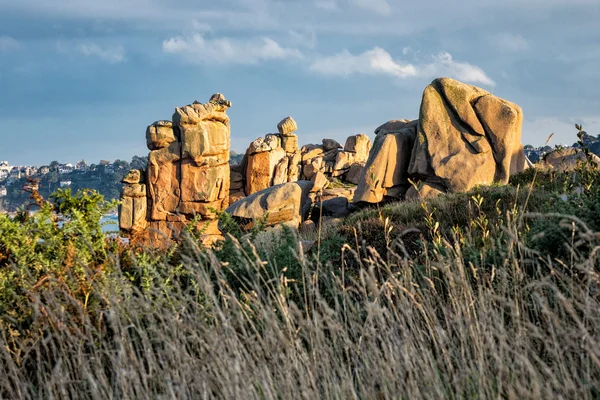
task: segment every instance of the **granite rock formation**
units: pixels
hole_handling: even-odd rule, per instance
[[[447,78],[440,78],[433,81],[424,92],[418,121],[390,121],[377,129],[375,143],[359,182],[353,202],[378,203],[386,197],[397,198],[407,198],[426,197],[445,192],[462,192],[481,184],[507,183],[510,175],[525,170],[529,165],[521,143],[522,110],[517,105],[497,97],[482,89]],[[411,185],[410,181],[419,185]]]
[[[220,236],[215,213],[224,209],[229,205],[230,179],[229,157],[230,141],[230,129],[229,118],[225,112],[232,104],[221,94],[215,94],[205,105],[198,102],[176,109],[172,121],[158,121],[150,125],[146,131],[146,142],[149,149],[148,164],[145,172],[131,171],[125,179],[120,210],[120,228],[124,231],[132,233],[140,243],[164,248],[171,240],[175,240],[189,221],[195,220],[206,237],[206,242],[212,242]]]
[[[271,133],[257,139],[250,144],[240,165],[231,166],[231,179],[230,204],[243,198],[276,185],[302,180],[313,181],[313,193],[325,190],[332,178],[336,178],[343,182],[356,184],[368,157],[371,146],[371,142],[367,135],[362,134],[351,136],[347,139],[345,146],[332,139],[323,139],[321,144],[308,144],[299,149],[298,144],[298,137],[295,133],[298,128],[296,121],[291,117],[287,117],[277,124],[278,133]]]

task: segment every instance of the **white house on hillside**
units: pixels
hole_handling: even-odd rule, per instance
[[[74,167],[71,163],[68,163],[64,164],[60,164],[58,168],[58,172],[61,174],[69,173],[73,172],[74,168]]]

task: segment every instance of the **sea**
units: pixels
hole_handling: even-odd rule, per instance
[[[105,214],[101,219],[100,221],[103,226],[102,227],[103,232],[108,233],[118,233],[119,231],[118,218],[118,214],[114,213],[108,213],[110,214]],[[8,213],[10,216],[14,215],[14,213]]]
[[[119,232],[118,218],[118,214],[105,214],[101,219],[101,221],[100,221],[103,225],[102,230],[107,233],[115,233]]]

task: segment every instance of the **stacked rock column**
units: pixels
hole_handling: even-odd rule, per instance
[[[226,209],[229,201],[230,174],[229,165],[230,135],[229,117],[225,113],[231,104],[220,94],[215,94],[207,104],[194,103],[181,108],[177,108],[173,117],[173,122],[180,132],[181,138],[181,195],[179,205],[177,209],[178,214],[188,217],[200,217],[200,228],[208,238],[220,235],[216,212]]]
[[[139,170],[131,170],[122,181],[124,184],[121,194],[121,206],[119,209],[119,224],[121,229],[132,232],[140,232],[147,228],[147,199],[146,186],[143,182],[143,173]]]
[[[193,220],[199,222],[197,227],[205,236],[205,243],[210,244],[220,237],[216,213],[225,209],[229,202],[230,173],[229,168],[230,130],[229,118],[225,111],[232,105],[220,94],[214,94],[207,104],[196,103],[176,109],[172,121],[158,121],[148,127],[146,133],[147,144],[150,151],[146,173],[147,191],[145,186],[133,187],[133,182],[124,187],[120,212],[120,226],[123,231],[140,233],[135,237],[143,244],[159,247],[164,247],[173,240],[177,239],[183,228]],[[126,195],[143,192],[148,205],[141,218],[141,206],[135,207],[135,197]],[[133,214],[130,209],[137,211]]]

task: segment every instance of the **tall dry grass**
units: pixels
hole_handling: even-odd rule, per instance
[[[294,250],[303,270],[302,282],[289,281],[281,276],[265,276],[265,262],[247,247],[236,246],[249,277],[241,294],[228,284],[224,266],[212,252],[202,252],[191,242],[182,256],[182,279],[172,279],[165,265],[164,276],[148,292],[135,288],[114,259],[116,271],[107,284],[98,281],[94,289],[103,296],[104,306],[93,315],[58,285],[51,290],[30,295],[37,314],[31,336],[21,337],[4,332],[0,340],[0,398],[53,398],[130,399],[137,398],[303,399],[493,398],[526,399],[552,398],[591,399],[600,397],[600,287],[598,279],[598,236],[576,220],[569,220],[573,229],[573,243],[592,249],[584,255],[574,250],[569,264],[558,262],[523,246],[518,225],[509,223],[504,233],[510,238],[500,250],[504,261],[495,264],[465,265],[461,247],[446,242],[426,252],[425,262],[418,265],[403,250],[401,239],[389,244],[387,256],[380,255],[371,249],[344,248],[340,263],[341,273],[336,275],[298,248]],[[345,272],[346,261],[353,259],[361,267],[356,275]],[[296,304],[290,298],[303,299]]]

